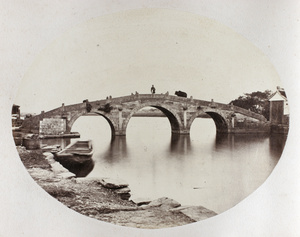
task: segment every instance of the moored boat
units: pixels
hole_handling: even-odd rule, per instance
[[[94,163],[92,159],[93,151],[93,147],[91,139],[86,141],[76,141],[76,142],[69,145],[60,151],[58,152],[52,152],[54,156],[54,159],[60,163],[71,172],[73,172],[77,177],[81,177],[85,176],[93,169]]]

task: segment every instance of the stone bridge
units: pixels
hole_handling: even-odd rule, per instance
[[[99,115],[104,117],[110,125],[113,136],[126,135],[126,129],[131,117],[141,109],[148,106],[156,108],[163,112],[170,122],[172,133],[177,134],[189,134],[192,123],[198,117],[204,114],[208,114],[215,122],[217,133],[268,133],[270,127],[269,123],[264,116],[232,105],[217,103],[213,101],[205,101],[196,99],[180,97],[167,94],[137,94],[115,98],[109,97],[103,100],[91,101],[86,100],[82,103],[64,106],[64,104],[60,107],[50,111],[42,113],[38,115],[25,120],[21,128],[24,131],[42,134],[41,126],[45,120],[61,121],[61,127],[60,134],[67,134],[71,132],[72,126],[79,117],[89,115]]]

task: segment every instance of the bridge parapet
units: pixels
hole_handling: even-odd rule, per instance
[[[180,102],[187,101],[191,101],[191,98],[187,98],[170,95],[167,93],[163,94],[134,94],[127,96],[120,97],[110,98],[104,100],[96,101],[101,104],[110,102],[111,103],[124,103],[137,100],[142,100],[161,99],[169,99],[173,101]],[[94,102],[90,102],[90,103],[94,103],[95,101]]]
[[[233,106],[233,110],[237,113],[240,113],[246,115],[250,117],[252,117],[264,122],[267,122],[267,120],[263,115],[259,114],[256,113],[248,110],[246,110],[237,106]]]
[[[195,103],[197,103],[201,106],[206,106],[223,110],[231,111],[235,113],[239,113],[253,118],[257,119],[261,121],[267,122],[267,120],[263,115],[247,110],[237,106],[226,104],[210,101],[199,100],[195,100]]]

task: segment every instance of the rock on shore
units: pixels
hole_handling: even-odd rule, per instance
[[[130,185],[128,184],[124,181],[120,179],[104,178],[102,178],[100,179],[99,180],[102,186],[107,187],[105,188],[116,189],[127,187]]]
[[[180,212],[191,218],[193,220],[197,222],[214,216],[218,214],[214,212],[201,206],[182,206],[180,207],[169,210],[172,212]]]

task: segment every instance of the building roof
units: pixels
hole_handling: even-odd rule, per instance
[[[277,91],[274,93],[269,97],[269,101],[287,101],[287,99],[285,91],[283,88],[277,87]]]

